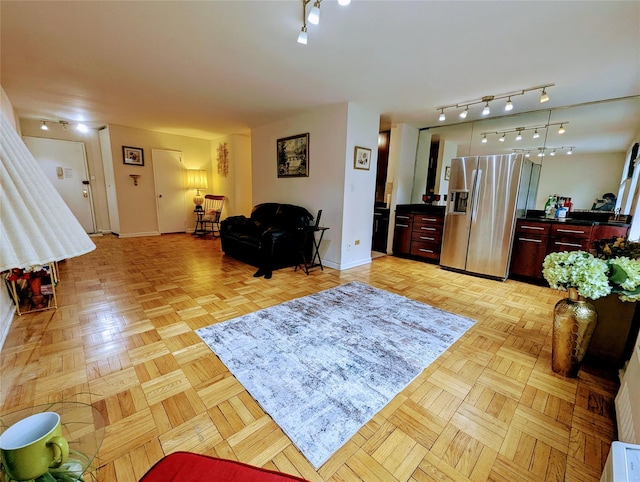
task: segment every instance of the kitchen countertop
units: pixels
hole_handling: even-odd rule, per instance
[[[619,221],[610,220],[609,217],[613,216],[613,213],[607,212],[595,213],[597,212],[571,212],[567,218],[544,218],[544,211],[534,210],[528,212],[526,216],[518,218],[519,219],[534,222],[566,223],[567,224],[587,226],[592,225],[602,225],[630,227],[631,216],[627,215],[619,215]]]

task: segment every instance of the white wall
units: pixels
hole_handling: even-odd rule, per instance
[[[2,348],[12,322],[16,309],[9,295],[8,291],[4,286],[4,282],[2,282],[2,286],[0,289],[0,351]],[[17,123],[12,105],[1,85],[0,86],[0,105],[3,113],[5,113],[15,128],[17,127]]]
[[[226,196],[222,217],[226,217],[240,214],[249,215],[252,207],[251,178],[251,138],[243,135],[231,135],[216,139],[211,142],[211,151],[213,179],[213,185],[207,189],[207,193]],[[226,142],[228,152],[228,174],[224,177],[218,166],[218,147]]]
[[[536,209],[543,209],[549,195],[556,194],[572,198],[573,209],[591,209],[595,199],[600,197],[607,192],[618,193],[620,181],[620,176],[625,164],[625,153],[582,154],[576,153],[571,156],[563,155],[553,156],[546,156],[543,160],[536,204]]]
[[[319,209],[323,210],[321,224],[330,228],[326,233],[320,250],[323,261],[327,266],[338,269],[350,267],[362,256],[361,249],[342,253],[345,243],[359,239],[362,246],[368,238],[369,247],[373,218],[373,206],[375,191],[375,164],[364,174],[350,172],[353,168],[353,150],[355,145],[372,148],[373,162],[377,161],[376,149],[379,126],[378,115],[364,110],[353,104],[342,103],[322,107],[254,129],[251,136],[253,203],[276,202],[295,204],[306,208],[314,217]],[[276,139],[309,132],[309,176],[298,178],[277,178]],[[362,222],[348,227],[345,222],[345,210],[349,211],[349,219],[361,218]]]
[[[419,131],[419,138],[416,153],[416,158],[414,179],[411,198],[411,204],[422,204],[422,195],[426,193],[426,185],[428,172],[432,138],[431,132],[427,129]]]

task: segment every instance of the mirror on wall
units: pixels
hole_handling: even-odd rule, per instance
[[[446,168],[452,157],[520,152],[529,155],[532,160],[542,165],[536,208],[541,209],[549,194],[557,194],[572,198],[574,209],[589,210],[604,193],[611,192],[629,198],[630,180],[625,194],[623,172],[629,171],[627,152],[640,134],[640,96],[605,101],[479,120],[471,122],[423,129],[420,133],[412,202],[421,202],[419,194],[427,179],[427,163],[419,158],[425,156],[427,143],[438,142],[440,147],[434,192],[442,194],[447,192]]]

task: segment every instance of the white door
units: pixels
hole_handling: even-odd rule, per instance
[[[186,218],[185,197],[184,176],[181,152],[152,149],[152,157],[156,197],[159,233],[186,232]]]
[[[84,143],[80,142],[42,138],[32,137],[24,137],[23,140],[42,169],[45,174],[87,233],[94,233],[95,229],[90,184]]]

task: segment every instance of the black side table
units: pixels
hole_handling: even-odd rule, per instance
[[[196,215],[196,221],[194,231],[192,235],[195,236],[202,236],[207,234],[207,232],[204,228],[203,215],[204,217],[204,209],[197,209],[193,211]]]
[[[319,267],[323,270],[322,262],[319,250],[325,231],[329,229],[329,227],[309,226],[303,228],[303,233],[301,237],[300,252],[301,263],[296,265],[295,272],[300,266],[308,276],[309,270],[315,267]],[[307,260],[305,254],[304,249],[310,236],[313,244],[311,260]],[[317,237],[316,233],[320,233]]]

